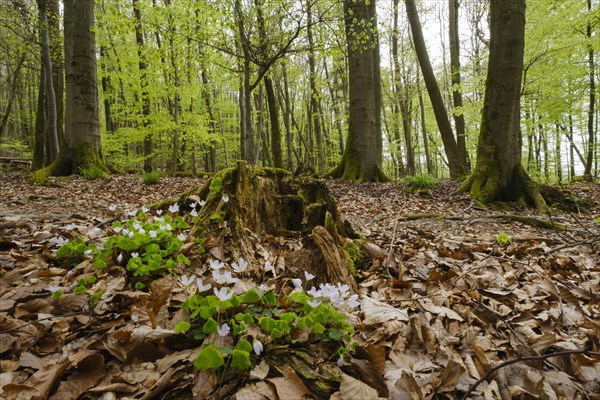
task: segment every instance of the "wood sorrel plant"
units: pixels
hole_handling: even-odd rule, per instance
[[[224,366],[245,370],[252,367],[251,355],[252,351],[258,356],[263,350],[263,344],[258,337],[251,337],[250,332],[256,332],[258,328],[263,336],[268,337],[268,342],[281,343],[291,341],[294,331],[305,330],[312,339],[320,339],[323,343],[333,344],[341,361],[345,359],[351,350],[354,329],[345,313],[339,310],[358,306],[357,295],[349,296],[349,288],[345,285],[320,285],[319,289],[312,287],[308,293],[303,291],[300,280],[293,280],[296,290],[290,295],[277,295],[274,290],[263,285],[251,289],[240,295],[234,295],[227,286],[210,287],[198,279],[196,283],[199,293],[192,295],[181,307],[190,312],[190,322],[186,321],[180,322],[174,329],[179,332],[192,332],[195,339],[203,340],[212,335],[217,335],[222,337],[231,336],[233,345],[215,345],[213,340],[208,340],[202,344],[202,349],[194,364],[198,370],[215,370]],[[225,284],[234,283],[237,278],[233,277],[230,271],[222,272],[223,263],[212,261],[211,266],[213,270],[213,276],[230,276],[231,280]],[[189,288],[194,282],[186,276],[180,278],[181,284]],[[238,270],[245,261],[239,260],[231,265],[234,270]]]
[[[62,243],[57,253],[57,259],[75,264],[90,256],[93,260],[92,265],[98,269],[103,269],[111,262],[125,267],[133,277],[150,277],[162,274],[179,266],[190,266],[190,261],[180,250],[187,238],[190,228],[189,224],[179,212],[178,204],[169,206],[170,215],[164,215],[162,210],[156,210],[157,217],[148,215],[149,209],[143,207],[140,212],[132,211],[126,214],[133,217],[125,222],[115,221],[112,226],[112,233],[102,245],[86,244],[83,239],[79,237],[69,242]],[[195,224],[199,222],[194,205],[190,218]],[[195,239],[196,243],[201,244],[202,239]],[[143,283],[135,287],[143,289]],[[204,250],[199,246],[198,251]]]

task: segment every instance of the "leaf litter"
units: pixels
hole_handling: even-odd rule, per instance
[[[314,359],[319,375],[336,377],[340,389],[325,396],[311,387],[289,365],[282,369],[267,356],[243,377],[195,370],[194,363],[200,351],[197,345],[174,331],[175,324],[188,318],[178,307],[188,296],[171,274],[154,281],[147,292],[130,290],[120,270],[107,271],[88,291],[103,293],[92,305],[85,296],[69,292],[76,283],[96,272],[87,259],[72,268],[56,262],[57,238],[102,241],[109,226],[126,212],[174,196],[203,182],[197,178],[163,178],[158,185],[145,186],[137,176],[113,176],[106,180],[88,181],[81,178],[55,179],[53,188],[29,185],[19,173],[4,173],[0,195],[0,396],[7,399],[128,399],[177,398],[290,399],[294,398],[375,399],[438,399],[483,398],[600,399],[600,269],[598,207],[590,213],[557,213],[553,220],[567,226],[568,230],[544,229],[501,216],[507,212],[479,209],[465,195],[455,194],[456,185],[447,181],[428,191],[414,192],[402,183],[374,184],[329,181],[328,185],[344,218],[366,239],[360,245],[371,261],[357,270],[360,308],[351,315],[358,345],[350,361],[339,368],[333,360],[289,346],[287,353]],[[265,260],[277,248],[301,249],[300,238],[255,238],[254,248]],[[217,259],[236,261],[217,236],[206,248]],[[569,189],[597,203],[600,199],[598,185],[576,185]],[[283,273],[269,282],[280,286],[286,280],[284,259],[272,257],[274,269]],[[516,208],[514,215],[532,217],[532,210]],[[60,298],[52,295],[56,287],[67,290]]]

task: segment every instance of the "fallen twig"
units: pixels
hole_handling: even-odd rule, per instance
[[[497,215],[493,215],[492,218],[502,219],[506,219],[522,223],[528,225],[534,226],[546,229],[551,229],[562,230],[566,231],[568,229],[566,225],[562,224],[552,221],[545,220],[530,216],[526,216],[509,214],[501,214]]]
[[[580,245],[592,245],[596,243],[600,242],[600,238],[594,238],[596,239],[577,241],[578,242],[567,243],[548,250],[544,253],[548,254],[565,249],[565,248],[574,247]]]
[[[462,396],[461,400],[467,400],[472,392],[484,381],[486,380],[496,371],[507,366],[520,362],[529,361],[535,361],[544,360],[548,358],[564,356],[568,355],[581,354],[586,354],[598,357],[599,354],[590,352],[588,348],[581,350],[576,350],[553,353],[536,356],[532,356],[520,357],[503,362],[495,366],[486,372],[487,373],[470,386],[466,393]]]

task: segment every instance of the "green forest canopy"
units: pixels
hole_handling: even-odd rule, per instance
[[[252,125],[255,137],[256,161],[263,165],[273,165],[273,109],[277,113],[284,167],[291,170],[308,165],[324,175],[335,167],[343,154],[347,131],[348,89],[348,68],[342,2],[330,0],[300,2],[288,0],[267,1],[97,0],[95,26],[102,143],[105,159],[115,170],[137,172],[147,169],[188,172],[213,171],[232,165],[233,161],[244,157],[241,136],[243,129],[241,97],[245,70],[252,85]],[[600,19],[600,2],[589,0],[538,0],[527,8],[525,61],[521,105],[523,164],[532,178],[550,183],[570,179],[586,170],[597,177],[599,160],[596,144],[598,109],[595,105],[595,80],[599,70],[594,58],[600,46],[597,30]],[[381,64],[383,159],[383,171],[394,179],[413,171],[406,166],[414,165],[414,173],[448,176],[446,156],[416,59],[403,2],[379,1],[377,6]],[[37,1],[0,0],[0,155],[33,158],[35,132],[46,132],[46,95],[42,80],[40,17]],[[489,34],[487,2],[459,2],[460,86],[451,85],[448,1],[417,1],[425,32],[438,32],[427,39],[436,74],[449,115],[464,115],[468,158],[473,165],[484,93]],[[55,0],[46,2],[55,81],[59,79],[62,59],[61,5]],[[264,78],[270,78],[276,107],[270,107]],[[462,93],[463,107],[453,107],[452,89]],[[145,151],[145,139],[154,142],[151,152]],[[394,39],[399,47],[395,58],[391,55]],[[314,68],[307,67],[312,56]]]

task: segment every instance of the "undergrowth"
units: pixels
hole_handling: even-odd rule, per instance
[[[430,175],[424,174],[414,175],[414,176],[410,175],[403,178],[403,181],[408,184],[408,186],[414,189],[429,189],[435,187],[438,183],[438,179]]]
[[[152,281],[170,275],[177,277],[177,284],[188,296],[181,308],[189,313],[189,320],[179,322],[173,330],[200,343],[201,350],[193,365],[199,370],[220,370],[229,368],[248,370],[258,363],[261,353],[271,344],[282,345],[301,342],[307,344],[319,341],[336,356],[340,365],[348,360],[354,345],[353,339],[354,329],[345,311],[359,306],[357,295],[351,295],[348,285],[324,284],[305,290],[314,276],[305,272],[304,281],[298,278],[287,279],[288,284],[275,289],[261,284],[251,288],[247,285],[235,286],[242,279],[247,278],[248,263],[240,258],[229,265],[218,259],[206,260],[204,267],[192,270],[190,256],[196,258],[205,252],[203,245],[210,224],[220,224],[225,214],[223,210],[213,214],[203,222],[197,211],[207,203],[202,201],[188,205],[184,212],[177,203],[170,205],[167,210],[145,208],[125,212],[129,219],[114,222],[108,232],[108,237],[102,243],[87,243],[79,236],[70,241],[60,238],[53,240],[59,247],[56,257],[63,267],[70,269],[87,259],[97,271],[95,275],[80,279],[70,288],[55,287],[50,289],[54,299],[69,291],[88,296],[89,307],[96,307],[103,294],[98,289],[101,279],[110,279],[112,275],[101,272],[122,268],[127,276],[131,289],[152,292],[149,288]],[[263,275],[269,274],[276,275],[276,269],[269,261],[262,266]],[[221,191],[222,180],[214,179],[210,187],[213,194]],[[230,197],[223,194],[220,201],[227,203]]]

